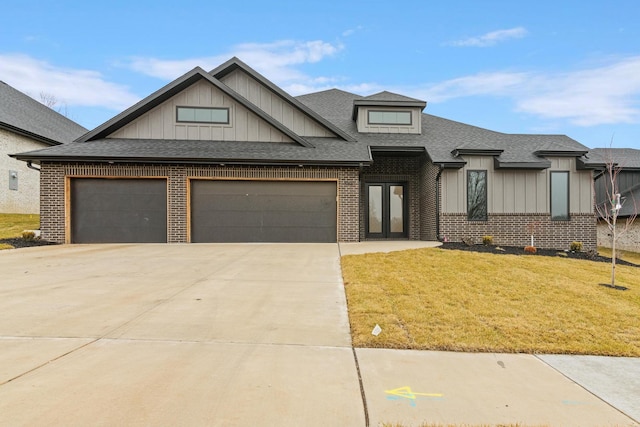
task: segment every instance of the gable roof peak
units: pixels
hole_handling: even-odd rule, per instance
[[[338,88],[332,88],[313,92],[307,93],[296,96],[296,98],[304,98],[309,96],[312,97],[317,95],[326,94],[336,94],[347,95],[355,99],[360,99],[364,97]]]
[[[359,107],[385,107],[389,108],[402,107],[406,108],[419,107],[421,111],[426,107],[427,103],[424,101],[387,91],[383,91],[378,93],[353,100],[352,120],[356,120]]]
[[[238,69],[242,70],[254,79],[266,87],[279,96],[283,100],[304,113],[323,126],[346,141],[353,141],[354,139],[347,133],[296,99],[238,58],[234,56],[224,63],[209,72],[210,75],[219,80],[225,76]]]
[[[364,100],[379,101],[402,102],[409,102],[424,103],[424,101],[399,94],[387,91],[383,91],[361,98]]]
[[[198,81],[202,79],[210,83],[237,102],[301,145],[312,148],[312,144],[282,124],[253,104],[241,95],[208,73],[200,67],[196,66],[190,71],[165,86],[93,130],[76,140],[80,143],[104,138],[141,116]]]

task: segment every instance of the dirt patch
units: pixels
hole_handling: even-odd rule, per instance
[[[547,256],[586,260],[601,262],[611,263],[611,258],[602,256],[592,252],[555,250],[551,249],[537,249],[536,254],[526,253],[523,247],[488,245],[479,244],[473,245],[468,245],[464,243],[454,242],[447,242],[442,244],[439,248],[447,250],[457,250],[486,253],[515,255],[526,256]],[[618,259],[617,264],[636,267],[640,267],[639,265]]]

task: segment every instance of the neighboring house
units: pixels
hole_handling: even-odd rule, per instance
[[[0,80],[0,213],[14,213],[37,214],[40,210],[39,180],[40,176],[38,171],[29,168],[28,164],[9,157],[9,154],[46,147],[58,145],[65,141],[70,141],[77,138],[86,132],[86,129],[46,106],[6,84]]]
[[[210,72],[197,67],[72,143],[14,155],[17,159],[39,163],[42,169],[43,201],[41,224],[43,238],[58,242],[327,242],[377,239],[458,240],[492,235],[497,245],[528,245],[533,227],[536,247],[568,248],[571,241],[582,241],[586,250],[596,246],[596,224],[593,209],[592,170],[584,157],[589,149],[564,135],[513,135],[498,133],[422,113],[427,102],[387,92],[364,97],[334,89],[294,98],[238,59],[233,58]]]
[[[612,163],[617,169],[617,189],[621,196],[622,206],[618,213],[617,226],[618,231],[624,228],[627,220],[640,213],[640,150],[625,148],[598,148],[590,151],[589,155],[595,161],[599,161],[603,167]],[[620,236],[616,245],[618,249],[640,252],[640,219],[636,219],[626,232]],[[607,194],[613,194],[612,190],[607,192],[607,182],[610,189],[611,179],[607,172],[596,173],[595,188],[596,205],[601,206],[608,202]],[[611,232],[607,224],[603,219],[599,217],[598,224],[598,246],[612,247]]]

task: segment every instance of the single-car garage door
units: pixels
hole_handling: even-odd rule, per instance
[[[336,242],[337,238],[337,188],[335,182],[250,181],[198,180],[192,180],[190,197],[191,201],[191,241],[195,243],[200,242]]]
[[[71,192],[70,196],[71,210],[71,242],[76,243],[158,243],[167,242],[167,196],[166,179],[123,179],[77,178],[71,180]]]

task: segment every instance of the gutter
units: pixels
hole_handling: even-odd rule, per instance
[[[32,161],[27,161],[27,167],[31,169],[35,170],[39,172],[41,171],[41,169],[34,166],[33,167]]]
[[[18,154],[9,156],[28,163],[35,161],[62,162],[101,163],[107,163],[112,164],[116,163],[135,164],[145,163],[152,164],[187,164],[210,165],[236,165],[259,166],[293,166],[306,167],[304,166],[358,167],[363,164],[368,164],[372,161],[363,159],[357,160],[290,160],[286,159],[280,160],[248,159],[231,159],[227,160],[218,158],[214,159],[176,158],[142,158],[138,157],[132,158],[96,157],[91,158],[85,157],[59,156],[39,157]]]
[[[440,187],[440,181],[441,175],[444,169],[444,164],[440,164],[438,172],[436,176],[436,237],[438,241],[442,242],[443,240],[440,235],[440,192],[441,194]]]

